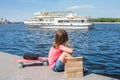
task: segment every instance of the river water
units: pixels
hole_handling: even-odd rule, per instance
[[[73,56],[83,56],[84,58],[84,66],[85,66],[90,70],[88,71],[93,73],[110,74],[120,74],[120,24],[94,24],[93,27],[93,29],[89,30],[66,30],[68,33],[71,44],[74,50]],[[25,53],[37,53],[42,57],[46,57],[48,56],[48,52],[53,42],[54,34],[55,34],[55,30],[46,29],[32,28],[28,28],[26,25],[22,24],[1,24],[0,27],[0,51],[3,52],[7,52],[11,54],[22,56]]]

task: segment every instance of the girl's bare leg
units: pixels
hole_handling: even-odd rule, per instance
[[[66,61],[67,56],[68,57],[72,57],[72,55],[68,53],[64,52],[60,55],[59,60],[63,63],[67,62]]]

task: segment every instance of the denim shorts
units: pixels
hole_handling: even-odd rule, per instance
[[[53,68],[52,67],[53,71],[60,72],[64,71],[64,64],[58,59],[55,64]]]

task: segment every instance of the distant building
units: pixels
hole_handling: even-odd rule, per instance
[[[11,23],[6,19],[1,18],[0,20],[0,24],[6,24]]]

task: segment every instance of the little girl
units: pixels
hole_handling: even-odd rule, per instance
[[[60,71],[64,71],[64,64],[67,56],[68,57],[72,57],[72,54],[73,50],[70,46],[67,33],[65,30],[61,29],[59,30],[57,30],[54,38],[54,42],[49,52],[48,58],[49,60],[49,67],[53,69],[53,71],[60,72]]]

